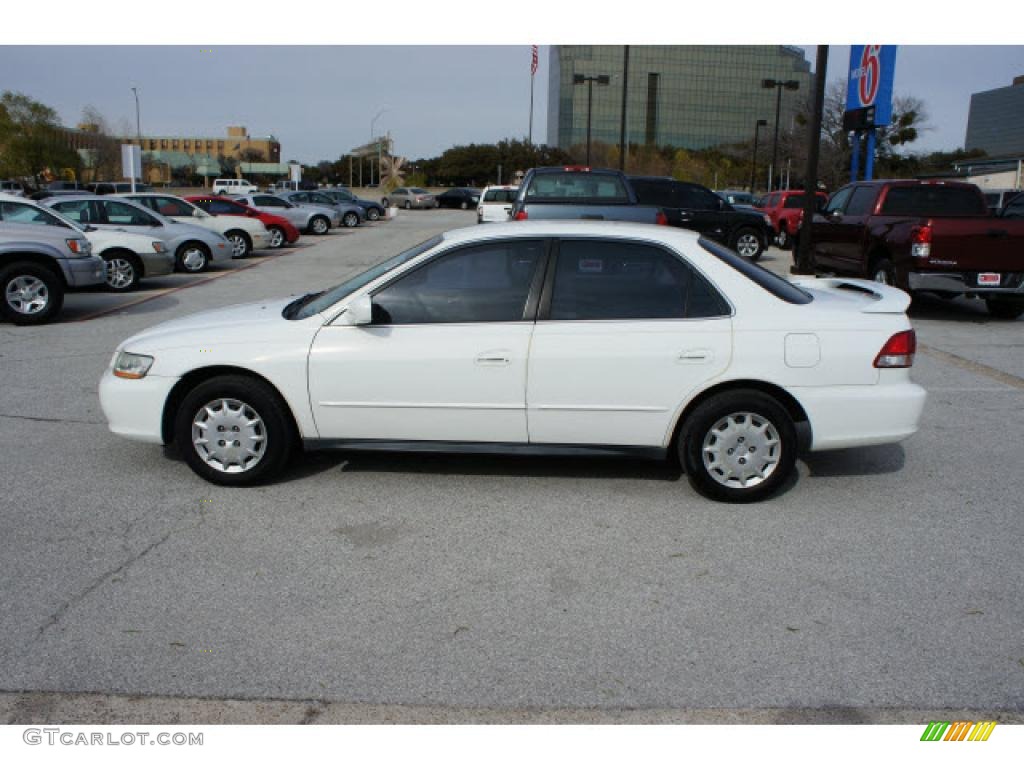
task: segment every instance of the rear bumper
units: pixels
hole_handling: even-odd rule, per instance
[[[811,450],[815,451],[876,445],[899,442],[914,435],[918,430],[927,394],[923,388],[909,380],[907,371],[881,371],[880,382],[876,385],[836,387],[794,387],[789,390],[803,407],[808,416],[812,432]]]
[[[907,273],[908,286],[911,291],[930,291],[954,293],[967,293],[975,295],[990,295],[1009,294],[1024,297],[1024,273],[1003,273],[1000,286],[978,285],[978,272],[911,272]]]

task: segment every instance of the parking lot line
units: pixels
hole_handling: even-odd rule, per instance
[[[1024,390],[1024,378],[1019,377],[984,364],[976,362],[958,355],[935,348],[925,344],[919,344],[919,349],[923,352],[942,361],[960,368],[986,377],[1015,388]]]
[[[70,322],[82,322],[110,315],[125,309],[140,305],[176,292],[190,288],[200,286],[215,280],[253,268],[284,255],[282,251],[262,257],[257,261],[243,266],[222,271],[208,276],[202,279],[170,288],[121,304],[89,314],[76,319]]]

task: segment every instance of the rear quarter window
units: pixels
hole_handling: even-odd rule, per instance
[[[704,249],[739,272],[762,288],[781,300],[791,304],[807,304],[813,301],[813,296],[783,278],[752,262],[745,260],[734,252],[722,245],[702,237],[697,241]]]

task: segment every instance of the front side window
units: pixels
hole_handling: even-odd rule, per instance
[[[850,216],[865,216],[870,215],[874,207],[875,201],[877,196],[878,188],[870,186],[857,186],[854,191],[846,208],[845,213]]]
[[[527,299],[536,268],[543,261],[545,242],[517,240],[497,241],[458,249],[435,258],[376,293],[373,298],[375,324],[397,325],[435,323],[522,322]]]
[[[683,208],[697,210],[718,210],[721,206],[721,199],[708,190],[692,185],[682,184],[677,187],[676,195],[678,199],[678,207]]]
[[[106,223],[111,224],[133,226],[153,226],[159,222],[135,206],[117,201],[105,201],[102,203],[104,210]]]
[[[845,208],[846,204],[852,193],[854,187],[846,187],[836,192],[829,200],[825,208],[825,213],[831,213],[837,211],[842,212]]]
[[[550,307],[550,320],[610,320],[677,319],[722,316],[730,314],[728,305],[718,292],[695,270],[676,256],[652,245],[631,242],[575,241],[567,240],[560,243]]]
[[[36,207],[20,203],[4,201],[0,201],[0,220],[10,223],[37,224],[69,228],[67,224],[48,212]]]
[[[243,207],[234,203],[222,200],[211,200],[206,202],[206,205],[200,205],[208,212],[213,214],[234,215],[244,214],[245,211]]]
[[[677,208],[677,198],[673,193],[673,186],[671,182],[654,180],[632,179],[631,183],[641,205],[651,205],[666,208]]]

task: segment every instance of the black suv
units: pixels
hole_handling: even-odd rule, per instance
[[[640,205],[658,207],[662,209],[670,225],[693,230],[730,248],[751,261],[758,260],[774,235],[769,219],[761,213],[732,206],[707,188],[698,184],[678,181],[669,177],[643,177],[635,176],[628,179],[636,194]]]

